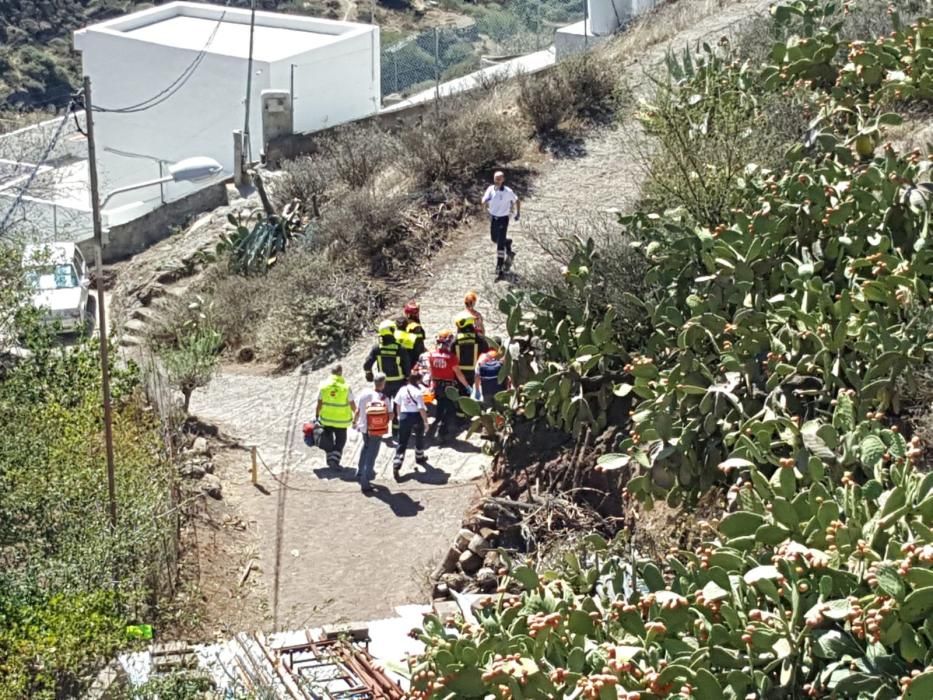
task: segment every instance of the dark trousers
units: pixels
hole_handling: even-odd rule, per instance
[[[385,395],[394,401],[397,393],[406,383],[405,379],[386,381],[384,391]],[[392,413],[391,431],[393,437],[397,437],[399,429],[399,423],[394,410]]]
[[[403,413],[400,418],[398,443],[393,461],[393,469],[397,470],[402,466],[409,441],[414,435],[416,460],[420,461],[425,458],[424,449],[425,436],[424,423],[420,413]]]
[[[340,462],[347,438],[347,429],[327,426],[322,426],[323,431],[319,443],[319,445],[326,454],[327,466],[335,469],[340,467]]]
[[[458,386],[452,382],[438,382],[435,387],[435,393],[437,404],[437,417],[435,425],[438,437],[443,438],[447,437],[456,432],[457,424],[457,404],[446,396],[446,388]]]
[[[490,234],[492,242],[496,244],[497,248],[497,268],[503,268],[507,255],[511,255],[512,251],[512,240],[507,236],[509,221],[509,216],[500,216],[502,217],[490,216]]]

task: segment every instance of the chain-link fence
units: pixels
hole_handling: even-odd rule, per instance
[[[383,97],[390,95],[406,96],[468,74],[488,65],[487,61],[525,54],[544,49],[552,45],[556,29],[584,19],[586,0],[511,0],[505,4],[474,5],[452,1],[465,16],[458,26],[438,27],[391,41],[384,34],[381,56],[381,85]]]

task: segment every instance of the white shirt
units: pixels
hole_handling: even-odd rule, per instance
[[[396,395],[395,400],[400,413],[418,413],[423,410],[426,410],[423,394],[420,388],[407,384],[400,389]]]
[[[487,204],[487,208],[491,216],[498,217],[507,216],[511,213],[512,204],[518,201],[518,197],[510,187],[504,185],[501,189],[491,184],[486,190],[483,197],[482,202]]]
[[[372,401],[377,400],[385,402],[390,416],[393,410],[393,401],[387,394],[378,392],[372,388],[368,388],[361,393],[358,402],[358,416],[355,428],[362,433],[367,433],[368,431],[366,412],[368,406]]]

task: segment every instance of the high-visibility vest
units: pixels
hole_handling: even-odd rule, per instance
[[[459,364],[459,368],[463,371],[474,372],[477,358],[478,341],[476,333],[472,331],[459,331],[456,336],[455,346]]]
[[[426,332],[420,322],[412,320],[408,322],[405,328],[406,332],[413,335],[417,340],[421,340],[423,343],[426,339]]]
[[[321,387],[321,397],[322,405],[319,417],[321,425],[334,428],[348,428],[352,422],[352,410],[349,403],[349,390],[344,377],[335,375]]]
[[[417,339],[417,335],[406,330],[397,330],[394,336],[396,340],[403,349],[410,350],[414,349]]]
[[[376,361],[379,371],[385,375],[387,381],[391,382],[405,379],[401,362],[399,356],[399,345],[395,343],[380,343]]]

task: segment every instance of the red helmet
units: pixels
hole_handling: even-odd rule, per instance
[[[415,301],[410,301],[403,307],[403,312],[406,317],[418,319],[420,312],[420,308],[419,304]]]

